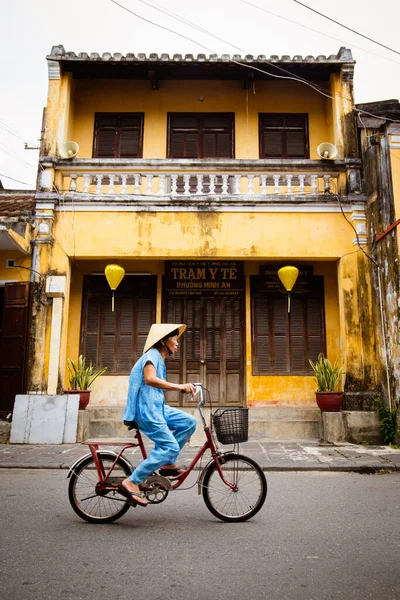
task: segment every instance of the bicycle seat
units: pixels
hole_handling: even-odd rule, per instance
[[[125,424],[128,428],[128,430],[136,429],[138,430],[139,428],[138,424],[134,421],[133,420],[131,421],[124,420],[124,426]]]

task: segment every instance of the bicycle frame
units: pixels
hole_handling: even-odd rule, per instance
[[[101,491],[107,486],[107,490],[113,483],[109,478],[118,460],[127,449],[139,447],[143,459],[148,458],[140,430],[137,429],[135,435],[137,442],[102,442],[98,441],[94,442],[85,442],[88,446],[99,476],[98,490]],[[203,389],[200,383],[195,383],[196,391],[193,398],[199,393],[200,397],[197,407],[202,422],[206,440],[204,444],[199,450],[187,469],[180,475],[174,478],[170,478],[172,489],[178,489],[189,475],[207,450],[210,448],[212,459],[216,464],[218,472],[223,482],[235,492],[238,487],[226,480],[223,474],[219,457],[221,453],[217,449],[201,408],[205,403]],[[110,452],[110,456],[115,458],[111,466],[106,473],[99,457],[100,445],[121,445],[123,446],[119,453],[115,454]],[[75,465],[70,469],[73,471]],[[123,457],[126,462],[128,461]]]

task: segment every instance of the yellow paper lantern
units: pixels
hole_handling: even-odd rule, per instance
[[[105,267],[105,275],[108,283],[112,292],[112,310],[114,313],[114,292],[122,280],[125,274],[125,270],[120,266],[116,264],[110,264]]]
[[[287,265],[278,270],[278,276],[285,288],[288,293],[288,312],[290,312],[290,294],[296,282],[299,272],[299,271],[296,267]]]

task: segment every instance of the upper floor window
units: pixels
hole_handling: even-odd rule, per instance
[[[234,158],[234,115],[230,113],[169,113],[168,118],[168,141],[167,152],[168,158]]]
[[[142,113],[96,113],[95,119],[93,158],[138,158],[142,157],[143,124],[144,117]]]
[[[308,123],[308,114],[289,114],[263,113],[259,117],[260,158],[309,158]]]

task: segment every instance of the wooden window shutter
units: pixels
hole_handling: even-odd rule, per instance
[[[138,276],[132,277],[126,276],[115,293],[115,312],[111,311],[111,297],[108,285],[103,278],[87,276],[85,280],[84,297],[84,306],[81,336],[81,353],[98,368],[107,367],[106,374],[129,374],[134,363],[143,351],[144,343],[151,325],[155,319],[156,291],[156,276]]]
[[[233,158],[233,115],[229,115],[216,113],[197,113],[193,114],[169,114],[169,121],[168,148],[168,158]]]
[[[299,375],[311,374],[312,370],[307,359],[315,360],[320,352],[325,352],[324,300],[322,278],[315,277],[311,289],[308,293],[298,294],[294,291],[291,300],[291,312],[287,313],[287,299],[286,295],[258,289],[258,278],[252,278],[252,337],[253,375],[282,375],[286,374]]]
[[[308,130],[308,114],[260,114],[259,120],[260,154],[260,158],[309,158]]]
[[[93,156],[99,158],[136,158],[142,156],[143,114],[125,114],[112,113],[108,114],[95,114],[95,121],[94,144]]]

